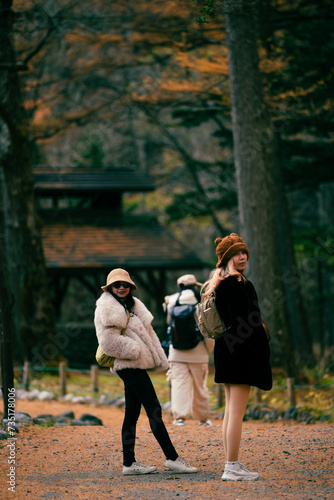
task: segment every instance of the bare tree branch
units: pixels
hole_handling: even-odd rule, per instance
[[[44,37],[41,40],[33,51],[28,55],[27,55],[22,64],[27,66],[29,61],[42,49],[51,33],[54,31],[55,28],[52,24],[48,30]]]
[[[194,183],[196,189],[201,196],[206,200],[206,204],[208,212],[212,219],[218,231],[222,234],[226,231],[221,224],[218,218],[212,205],[211,200],[207,196],[205,190],[200,182],[196,168],[196,163],[192,157],[188,153],[178,140],[167,128],[158,118],[158,117],[149,110],[147,106],[141,104],[140,106],[152,123],[159,127],[159,128],[163,133],[175,147],[178,152],[182,155],[185,161],[185,164],[189,171]]]

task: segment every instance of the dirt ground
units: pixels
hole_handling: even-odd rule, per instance
[[[276,423],[244,422],[240,460],[261,475],[257,482],[240,482],[234,483],[221,481],[224,459],[221,440],[221,421],[215,418],[211,427],[198,426],[197,421],[188,421],[185,427],[174,427],[170,412],[164,412],[164,419],[178,453],[184,456],[200,470],[195,474],[179,474],[167,471],[163,466],[164,456],[151,433],[145,413],[141,415],[138,425],[136,452],[137,461],[158,466],[159,473],[140,476],[123,476],[120,433],[124,410],[105,406],[96,407],[72,403],[28,401],[17,400],[16,411],[26,412],[33,417],[46,413],[56,415],[68,410],[73,410],[77,419],[84,413],[93,414],[102,420],[103,426],[77,426],[51,427],[31,426],[20,428],[11,457],[15,453],[15,492],[9,491],[8,476],[10,472],[8,440],[0,441],[1,470],[0,485],[0,497],[7,499],[54,499],[58,498],[91,500],[96,498],[122,500],[195,500],[199,499],[214,500],[334,500],[333,460],[334,456],[333,424],[328,423],[305,425],[292,423],[288,421]]]

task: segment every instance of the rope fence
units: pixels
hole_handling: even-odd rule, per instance
[[[67,383],[67,373],[73,373],[90,374],[91,386],[91,391],[95,394],[104,395],[116,398],[123,397],[123,394],[115,394],[101,391],[99,385],[99,375],[117,377],[117,375],[112,373],[108,370],[100,370],[97,365],[91,365],[90,369],[82,369],[68,368],[65,362],[61,362],[56,366],[45,367],[37,366],[31,366],[29,362],[25,362],[23,366],[14,367],[14,371],[18,371],[22,372],[22,383],[16,385],[25,389],[25,390],[34,389],[38,389],[30,384],[31,372],[55,372],[59,374],[59,396],[65,397],[69,390],[73,393],[87,393],[87,389],[71,388]],[[152,380],[153,384],[157,384],[166,386],[170,386],[168,382],[164,382],[160,380]]]
[[[97,365],[91,365],[90,369],[76,369],[68,368],[65,362],[61,362],[56,366],[51,367],[31,366],[29,362],[25,362],[23,366],[15,367],[14,370],[22,372],[22,384],[16,384],[27,390],[34,387],[30,385],[30,378],[31,372],[57,372],[59,375],[59,386],[60,396],[64,397],[67,394],[70,387],[67,384],[67,373],[75,373],[90,374],[90,381],[91,379],[90,390],[95,394],[104,395],[119,398],[123,396],[122,394],[112,394],[100,390],[99,385],[99,375],[117,376],[106,370],[100,370]],[[295,384],[294,378],[286,378],[286,385],[273,386],[272,390],[287,390],[287,396],[289,407],[296,407],[296,393],[295,389],[299,389],[318,390],[334,386],[334,382],[331,382],[319,385],[303,385]],[[222,407],[224,402],[224,397],[223,384],[216,384],[216,392],[217,408]],[[260,404],[262,397],[262,391],[254,386],[253,391],[255,404]],[[158,384],[170,387],[170,383],[152,379],[153,384]],[[87,392],[87,388],[82,390],[73,387],[70,392]],[[332,406],[325,411],[333,410],[334,406]],[[331,398],[334,402],[334,390]]]

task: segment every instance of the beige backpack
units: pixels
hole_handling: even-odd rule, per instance
[[[205,298],[202,295],[201,302],[197,304],[196,308],[196,312],[195,316],[198,327],[203,337],[208,338],[215,339],[219,339],[227,329],[218,312],[216,306],[216,294],[214,290],[209,296]]]

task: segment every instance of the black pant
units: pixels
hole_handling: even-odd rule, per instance
[[[140,413],[142,404],[149,419],[150,426],[153,434],[160,446],[167,459],[174,460],[179,457],[170,439],[169,435],[162,419],[162,410],[153,385],[149,376],[145,370],[139,369],[123,369],[116,372],[123,381],[125,392],[125,412],[122,430],[123,458],[123,465],[130,466],[135,460],[135,451],[134,453],[136,434],[136,426]]]

